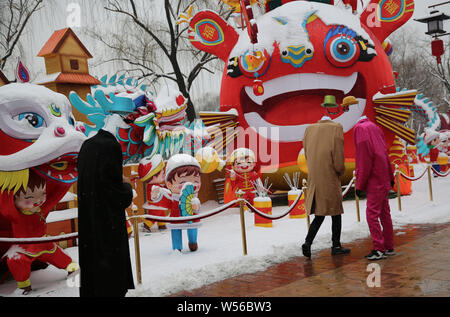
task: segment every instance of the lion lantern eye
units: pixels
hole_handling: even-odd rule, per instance
[[[43,126],[45,126],[45,122],[43,118],[43,117],[38,114],[30,112],[26,112],[28,113],[23,113],[19,114],[18,119],[19,121],[26,120],[31,126],[35,128],[39,128]]]
[[[367,41],[353,31],[343,26],[338,26],[331,29],[326,36],[324,43],[324,51],[326,57],[331,64],[337,67],[343,68],[352,66],[358,61],[370,61],[376,54],[368,54],[368,48],[373,48],[373,45],[369,45]]]

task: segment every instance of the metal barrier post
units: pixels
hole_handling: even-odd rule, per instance
[[[244,207],[244,202],[242,199],[244,192],[243,193],[240,189],[237,193],[240,200],[239,204],[240,210],[240,214],[241,230],[242,236],[243,250],[243,254],[246,255],[247,255],[247,250],[246,233],[245,226]]]
[[[140,244],[139,237],[138,222],[138,218],[136,217],[133,220],[134,241],[135,249],[136,269],[136,273],[137,279],[138,284],[142,284],[141,264],[140,255]],[[133,210],[133,216],[136,216],[138,212],[137,208]]]
[[[400,172],[398,168],[398,165],[395,165],[395,170],[397,186],[397,195],[398,201],[399,211],[402,211],[401,200],[400,183]]]
[[[430,201],[433,201],[432,183],[431,174],[431,163],[428,163],[427,167],[428,179],[429,188],[430,196]]]
[[[302,190],[304,196],[304,200],[306,204],[306,194],[307,183],[306,179],[303,179],[302,184],[303,185]],[[306,216],[307,224],[307,228],[309,231],[310,223],[310,215],[308,211],[306,209],[306,205],[305,206],[305,210],[307,217]]]

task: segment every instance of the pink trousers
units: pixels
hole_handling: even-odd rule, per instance
[[[393,229],[388,198],[389,190],[377,192],[368,191],[366,196],[367,198],[367,202],[366,217],[370,232],[373,243],[373,249],[384,252],[385,250],[394,249],[393,244]]]

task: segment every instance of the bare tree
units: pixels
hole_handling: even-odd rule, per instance
[[[196,117],[196,112],[189,93],[193,83],[202,71],[213,72],[212,67],[209,63],[218,58],[204,52],[200,52],[191,46],[188,39],[188,24],[176,24],[179,14],[185,12],[191,4],[203,8],[214,6],[222,16],[231,12],[222,4],[211,4],[211,1],[203,0],[164,0],[162,14],[157,18],[151,15],[151,10],[155,10],[155,6],[149,6],[148,2],[136,0],[108,0],[105,7],[108,11],[120,15],[124,18],[121,22],[121,33],[104,35],[95,30],[89,33],[104,44],[109,50],[110,57],[101,62],[121,62],[126,70],[134,70],[138,75],[138,79],[145,79],[152,84],[160,80],[170,81],[174,82],[180,91],[188,100],[187,119],[192,122]]]
[[[4,70],[8,58],[12,55],[25,28],[31,16],[43,7],[43,0],[2,0],[0,3],[0,49],[1,47],[0,56],[0,70]]]

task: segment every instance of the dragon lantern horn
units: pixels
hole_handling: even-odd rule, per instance
[[[361,23],[371,30],[381,43],[392,33],[408,21],[412,16],[414,12],[414,0],[372,0],[366,7],[360,18]]]

